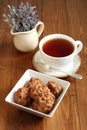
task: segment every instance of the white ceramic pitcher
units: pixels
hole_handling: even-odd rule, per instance
[[[14,37],[14,44],[17,50],[18,49],[20,51],[25,52],[29,52],[34,50],[38,45],[39,38],[42,33],[44,29],[44,23],[40,21],[36,24],[35,28],[29,31],[23,32],[16,32],[14,33],[12,29],[11,32],[11,33]]]

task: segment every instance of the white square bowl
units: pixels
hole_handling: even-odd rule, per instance
[[[59,104],[63,98],[66,92],[70,85],[70,82],[60,79],[50,76],[46,74],[41,73],[30,69],[28,69],[28,71],[27,69],[23,75],[16,84],[13,88],[9,93],[5,99],[6,102],[14,106],[15,107],[27,112],[34,114],[41,117],[52,117],[57,108],[58,108]],[[15,92],[16,91],[21,87],[23,87],[25,83],[31,79],[32,77],[39,78],[42,82],[46,84],[48,81],[53,81],[57,82],[62,86],[63,90],[59,96],[56,100],[56,102],[53,108],[50,113],[46,114],[43,113],[35,110],[29,107],[26,107],[18,104],[14,102],[13,96]]]

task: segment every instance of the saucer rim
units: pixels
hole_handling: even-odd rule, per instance
[[[57,75],[57,74],[53,74],[55,71],[54,69],[52,69],[54,72],[53,72],[49,74],[49,71],[44,71],[44,70],[42,70],[40,67],[37,66],[36,64],[35,59],[38,53],[40,53],[40,51],[39,50],[34,54],[32,62],[34,67],[38,71],[42,73],[47,74],[54,77],[57,77],[57,78],[65,78],[65,77],[68,77],[69,75],[62,72],[59,72],[61,74]],[[74,73],[77,72],[81,64],[81,59],[79,55],[76,55],[76,57],[73,59],[78,58],[79,64],[78,64],[78,67],[72,71],[68,71],[68,72],[71,72]],[[74,63],[73,67],[70,70],[72,70],[75,67],[75,61],[73,61]],[[39,55],[40,55],[40,54]],[[43,59],[42,59],[43,60]],[[44,61],[43,61],[44,62]]]

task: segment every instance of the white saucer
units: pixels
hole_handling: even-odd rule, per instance
[[[43,67],[42,66],[38,66],[37,62],[43,62],[44,64],[44,62],[39,51],[37,51],[34,56],[33,59],[33,64],[34,68],[38,71],[52,76],[61,78],[69,76],[67,74],[60,72],[52,68],[51,68],[48,70],[44,71]],[[79,55],[76,55],[76,56],[73,61],[73,66],[72,64],[71,68],[67,71],[73,73],[77,71],[79,69],[81,62],[81,60]],[[65,70],[66,72],[66,67]]]

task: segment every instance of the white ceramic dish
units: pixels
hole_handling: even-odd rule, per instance
[[[28,70],[27,69],[23,75],[16,84],[13,88],[9,93],[5,99],[6,102],[14,106],[15,107],[27,112],[34,114],[41,117],[52,117],[57,108],[58,108],[59,104],[63,98],[66,92],[70,85],[70,82],[56,78],[42,73],[29,69]],[[52,110],[49,114],[45,114],[41,112],[39,112],[29,107],[25,107],[21,105],[15,103],[13,97],[15,91],[16,91],[21,87],[23,87],[26,82],[32,78],[30,77],[35,77],[40,79],[42,82],[46,84],[48,81],[53,81],[57,82],[62,86],[63,90],[59,97],[56,99],[56,102]]]
[[[48,69],[50,70],[45,71],[43,68],[43,66],[38,66],[37,62],[41,62],[45,64],[41,56],[40,51],[37,51],[34,56],[33,59],[33,64],[34,68],[40,72],[50,75],[56,77],[63,78],[68,76],[68,74],[61,72],[58,71],[52,68]],[[66,73],[66,71],[71,73],[75,73],[79,68],[81,64],[81,59],[79,55],[76,55],[73,61],[71,66],[68,68],[64,68],[63,72],[64,70]]]

